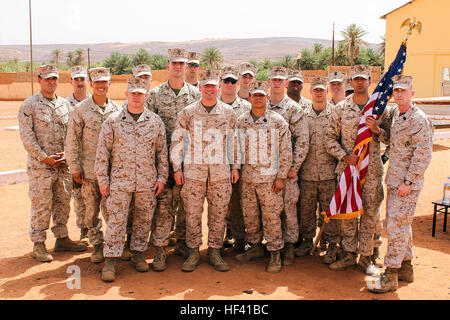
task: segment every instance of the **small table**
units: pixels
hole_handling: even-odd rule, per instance
[[[436,221],[436,217],[437,213],[441,213],[445,214],[444,220],[443,231],[446,232],[447,219],[447,215],[449,210],[450,204],[444,204],[442,200],[439,200],[431,202],[434,204],[433,222],[432,233],[432,237],[435,237]]]

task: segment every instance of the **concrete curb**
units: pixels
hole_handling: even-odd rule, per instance
[[[24,182],[27,182],[29,179],[26,170],[18,170],[14,171],[0,172],[0,186],[7,185],[16,184]]]

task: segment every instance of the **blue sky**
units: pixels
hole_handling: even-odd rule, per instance
[[[334,0],[310,1],[298,0],[294,1],[280,0],[273,1],[259,0],[232,0],[222,1],[190,0],[151,1],[135,0],[122,1],[88,0],[67,1],[45,0],[32,0],[33,44],[40,44],[165,41],[169,42],[178,41],[199,40],[208,38],[299,37],[331,39],[332,22],[335,21],[336,39],[343,39],[338,32],[354,22],[369,32],[364,38],[367,42],[378,43],[385,32],[385,21],[378,17],[408,2],[404,0]],[[29,25],[28,0],[18,0],[10,1],[2,0],[2,17],[0,21],[0,45],[13,44],[29,44]]]

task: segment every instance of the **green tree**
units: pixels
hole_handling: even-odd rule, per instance
[[[113,52],[103,63],[104,66],[111,69],[111,73],[115,75],[128,74],[132,73],[132,64],[131,60],[127,54],[122,54],[118,52]]]
[[[335,49],[335,58],[334,56],[336,66],[345,66],[350,64],[350,60],[347,54],[347,52],[345,48],[345,44],[343,43],[339,43],[337,49]]]
[[[385,56],[386,40],[386,35],[383,36],[379,38],[383,39],[381,40],[383,41],[379,44],[377,52],[383,57],[384,60]]]
[[[360,46],[364,45],[367,46],[366,42],[362,40],[362,37],[368,33],[365,30],[355,24],[351,24],[345,29],[340,34],[345,38],[340,42],[345,44],[345,49],[349,52],[350,58],[350,65],[354,65],[355,58],[357,58],[359,54],[360,50]]]
[[[154,54],[156,55],[151,55],[149,64],[153,70],[162,70],[166,69],[166,66],[168,62],[168,57],[160,54]]]
[[[323,45],[319,43],[314,43],[313,46],[313,53],[315,54],[319,54],[321,53],[323,49]]]
[[[74,62],[74,52],[70,51],[66,54],[67,58],[66,63],[69,67],[71,67],[75,65]]]
[[[136,65],[144,64],[151,65],[152,56],[144,49],[142,48],[138,50],[134,56],[133,54],[132,60],[131,58],[133,66],[138,66]]]
[[[219,50],[217,48],[213,47],[209,47],[204,50],[202,54],[201,61],[202,66],[203,66],[209,69],[219,69],[220,67],[223,63],[223,57]]]
[[[74,60],[73,64],[76,65],[83,65],[85,60],[84,51],[82,48],[79,48],[75,50],[74,56]]]
[[[59,64],[59,61],[62,54],[62,51],[58,49],[54,49],[51,53],[53,58],[53,60],[56,66],[60,65]]]
[[[280,59],[279,64],[280,65],[286,68],[291,69],[296,69],[297,65],[296,59],[293,57],[289,55],[286,55]]]
[[[258,80],[263,81],[267,81],[268,79],[269,74],[269,70],[267,69],[262,68],[260,69],[259,69],[255,76],[255,79]]]
[[[327,49],[322,49],[319,53],[315,54],[315,60],[316,62],[315,69],[323,70],[327,70],[328,65],[331,65],[332,59],[332,49],[330,48],[325,48]]]
[[[303,70],[314,70],[315,68],[316,62],[316,58],[313,53],[309,49],[305,48],[301,50],[300,69]]]

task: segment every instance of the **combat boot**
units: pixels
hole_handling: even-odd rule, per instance
[[[103,253],[103,243],[99,243],[101,244],[94,245],[94,251],[91,256],[89,260],[93,263],[100,263],[104,261],[105,259]]]
[[[280,250],[276,250],[278,251],[271,251],[270,254],[270,260],[268,265],[267,266],[266,271],[270,273],[279,273],[281,270],[281,259]]]
[[[323,259],[323,262],[326,264],[330,264],[336,261],[337,259],[337,244],[332,242],[330,243],[329,244],[326,253]]]
[[[406,282],[411,283],[414,281],[414,276],[413,267],[410,259],[405,261],[402,261],[402,263],[401,267],[398,271],[398,281],[402,281]]]
[[[262,244],[256,244],[243,253],[239,254],[235,256],[236,260],[240,261],[241,262],[246,262],[250,261],[254,259],[263,259],[265,255],[264,248]]]
[[[309,254],[313,248],[313,239],[309,238],[305,238],[301,245],[297,248],[295,250],[295,256],[300,257],[305,256]]]
[[[55,244],[54,251],[57,252],[62,251],[79,252],[86,251],[87,247],[84,243],[72,241],[69,237],[63,237],[65,238],[60,238],[56,239]]]
[[[187,259],[190,253],[190,251],[186,244],[186,241],[184,240],[177,239],[174,251],[174,253],[184,258],[185,259]]]
[[[210,248],[208,248],[208,262],[218,271],[222,272],[229,271],[230,268],[220,255],[220,249]]]
[[[371,255],[371,259],[373,263],[373,264],[379,267],[381,267],[383,266],[383,262],[379,254],[379,247],[374,247],[372,257]]]
[[[176,241],[175,232],[172,230],[169,234],[169,241],[168,246],[174,246],[176,245]]]
[[[352,252],[346,252],[345,250],[343,258],[338,260],[335,262],[329,265],[330,270],[340,271],[344,270],[350,267],[354,267],[356,264],[356,254]]]
[[[49,262],[53,261],[53,257],[52,256],[47,250],[44,242],[35,242],[33,248],[32,257],[37,260],[41,262]]]
[[[102,272],[102,274],[101,279],[105,282],[113,282],[115,279],[115,259],[113,258],[106,258]]]
[[[370,256],[364,256],[360,255],[358,263],[358,267],[366,274],[370,276],[379,276],[380,272],[380,271],[373,263]]]
[[[182,271],[189,272],[191,272],[195,270],[196,268],[200,263],[200,255],[199,248],[190,248],[189,251],[189,255],[187,259],[182,266]]]
[[[240,253],[244,253],[245,251],[246,242],[245,239],[241,238],[237,238],[239,239],[236,239],[233,248],[234,246],[234,249],[235,253],[239,254]]]
[[[284,266],[288,266],[293,264],[294,262],[294,247],[292,243],[285,243],[284,249],[283,250],[282,261],[282,265]]]
[[[123,250],[122,254],[120,258],[123,261],[129,261],[132,257],[133,255],[131,251],[130,252],[131,235],[128,235],[127,233],[127,239],[124,247]]]
[[[131,259],[131,263],[134,268],[139,272],[146,272],[149,270],[149,266],[148,264],[142,255],[142,252],[136,252],[132,255]]]
[[[396,291],[398,287],[398,269],[391,268],[387,268],[384,273],[382,277],[378,280],[370,285],[368,284],[368,290],[375,293],[385,293],[391,291]]]
[[[163,247],[156,247],[155,257],[154,258],[152,264],[152,268],[153,270],[158,272],[163,271],[167,268],[166,262],[166,258],[165,251]]]
[[[82,227],[84,228],[81,228],[80,233],[80,241],[86,238],[87,238],[88,230],[90,230],[86,227]]]

